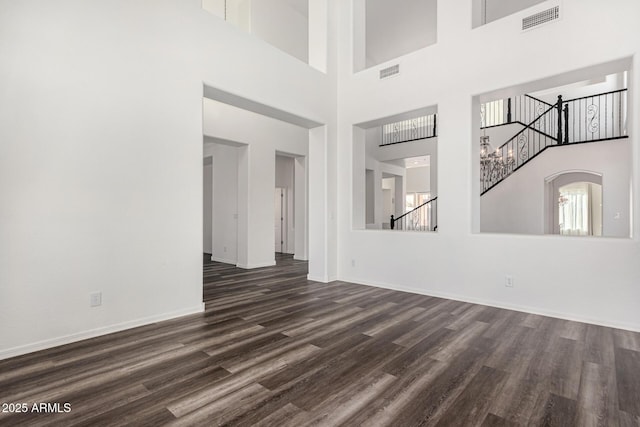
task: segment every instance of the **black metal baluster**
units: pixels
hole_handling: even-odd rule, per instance
[[[565,105],[564,108],[564,144],[568,144],[569,142],[569,120],[568,122],[569,114],[568,105]]]
[[[576,110],[575,105],[576,107],[576,103],[574,100],[572,103],[573,110],[572,119],[573,126],[572,127],[572,139],[575,143],[576,141],[575,133],[576,127]]]
[[[562,103],[563,103],[561,95],[558,95],[557,109],[558,119],[557,140],[558,144],[562,144]]]
[[[437,116],[435,113],[433,116],[433,136],[436,137],[437,135]]]
[[[608,97],[605,97],[605,130],[605,138],[608,138]],[[613,121],[613,114],[612,116],[612,123]]]
[[[598,118],[596,121],[596,122],[598,125],[598,139],[601,139],[601,127],[599,121],[601,109],[600,100],[601,100],[601,96],[598,96],[598,108],[597,112]],[[595,118],[595,115],[594,116]]]
[[[619,135],[622,136],[622,93],[619,93],[619,97],[618,95],[619,101],[619,108],[618,121]],[[625,95],[626,97],[626,93],[625,91]]]

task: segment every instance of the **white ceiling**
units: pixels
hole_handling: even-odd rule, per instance
[[[413,157],[404,159],[405,166],[406,168],[410,168],[423,167],[430,166],[430,156],[420,156],[418,157]]]

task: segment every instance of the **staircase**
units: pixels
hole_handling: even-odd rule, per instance
[[[412,210],[396,218],[391,214],[390,227],[393,230],[418,231],[437,231],[437,196],[418,206]]]
[[[507,99],[505,108],[505,99],[481,105],[481,125],[482,129],[514,123],[522,125],[523,129],[493,151],[486,137],[481,137],[480,164],[481,195],[489,191],[513,173],[547,149],[554,147],[576,144],[627,138],[626,124],[627,89],[613,91],[564,101],[561,95],[553,105],[528,95],[519,96]]]

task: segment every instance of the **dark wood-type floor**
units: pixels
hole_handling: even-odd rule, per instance
[[[1,425],[209,425],[272,426],[337,425],[408,426],[419,425],[474,426],[552,425],[565,426],[640,426],[640,334],[471,304],[339,282],[324,284],[306,281],[306,263],[279,256],[277,267],[248,271],[207,261],[204,270],[205,313],[113,334],[0,362],[0,402],[70,402],[72,411],[65,414],[0,414]]]

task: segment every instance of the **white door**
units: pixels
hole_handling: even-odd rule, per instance
[[[286,252],[286,218],[287,214],[286,195],[286,189],[282,188],[276,188],[274,195],[274,230],[275,252],[284,253]]]

